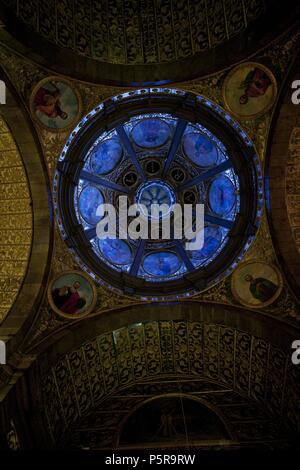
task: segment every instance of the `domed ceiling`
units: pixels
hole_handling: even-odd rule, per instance
[[[4,2],[12,7],[21,20],[50,41],[84,55],[102,61],[120,64],[148,64],[174,61],[216,46],[243,30],[264,11],[264,0],[225,1],[215,0],[208,2],[204,0],[199,1],[145,0],[109,0],[62,0],[57,2],[57,9],[54,1],[5,0]]]
[[[110,101],[105,101],[83,118],[69,138],[59,159],[54,179],[54,205],[61,234],[71,251],[77,254],[84,269],[125,292],[140,295],[189,295],[191,289],[199,291],[218,281],[221,275],[228,275],[247,251],[259,225],[262,209],[261,171],[254,148],[246,134],[223,110],[204,98],[177,89],[151,88],[122,94],[112,98],[113,114],[109,112]],[[147,226],[146,234],[138,235],[139,241],[130,229],[131,222],[124,230],[123,223],[119,220],[116,233],[102,237],[97,231],[101,217],[98,213],[98,207],[108,203],[121,212],[119,197],[125,197],[126,203],[136,204]],[[175,214],[176,206],[185,211],[187,206],[194,212],[192,224],[197,225],[196,206],[203,203],[204,217],[203,244],[199,249],[189,248],[185,242],[190,239],[185,229],[177,237],[175,225],[171,223],[171,211]],[[148,223],[156,218],[160,235],[148,237]],[[151,206],[160,205],[164,210],[160,216],[154,214]],[[169,232],[162,226],[169,223]],[[124,120],[124,115],[132,118]]]
[[[283,12],[279,4],[266,0],[201,0],[197,1],[171,0],[50,0],[46,2],[42,0],[0,0],[0,14],[6,28],[19,42],[37,52],[49,68],[60,68],[63,73],[92,81],[101,80],[136,83],[184,79],[210,72],[213,68],[225,66],[243,58],[266,44],[273,36],[271,25],[275,20],[279,28],[287,19],[286,10],[289,14],[288,5]],[[178,66],[178,61],[184,63],[186,67]],[[297,15],[293,8],[293,21]],[[224,46],[221,55],[219,46]],[[105,65],[99,69],[99,62]]]

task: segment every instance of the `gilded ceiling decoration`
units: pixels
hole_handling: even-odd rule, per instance
[[[11,7],[19,19],[50,42],[69,49],[81,55],[105,62],[120,64],[150,64],[176,61],[215,47],[243,31],[265,11],[265,0],[244,0],[240,1],[222,0],[200,1],[168,0],[58,0],[37,0],[6,0],[2,2]]]
[[[288,149],[289,149],[289,155],[287,160],[286,175],[286,201],[289,220],[293,235],[299,253],[300,255],[300,193],[299,189],[300,171],[300,127],[298,123],[292,131],[290,137]]]
[[[206,393],[199,382],[192,391],[194,381],[203,380],[212,381],[211,390],[230,391],[227,403],[237,404],[251,399],[253,406],[264,404],[265,411],[278,417],[287,416],[296,427],[299,411],[299,372],[293,365],[288,354],[259,337],[254,336],[234,328],[203,322],[179,320],[177,321],[151,321],[144,323],[135,323],[114,331],[108,332],[84,343],[80,348],[73,350],[59,360],[42,379],[43,397],[48,428],[54,442],[58,442],[66,437],[63,432],[67,430],[70,437],[70,427],[80,428],[79,422],[90,414],[101,402],[103,410],[109,411],[111,405],[118,409],[118,400],[108,401],[112,404],[106,406],[104,401],[113,395],[123,396],[122,410],[127,402],[132,407],[136,405],[129,396],[133,394],[139,402],[150,394],[172,392],[203,392],[203,398],[218,404],[226,403],[225,393],[218,398]],[[166,382],[164,387],[162,379],[168,379],[171,383],[174,376],[178,377],[173,385]],[[138,393],[126,392],[126,387],[137,387]],[[180,383],[186,379],[190,380],[189,384]],[[106,445],[103,435],[102,445]],[[161,382],[157,387],[154,382]],[[142,396],[138,400],[139,392]]]
[[[1,46],[0,51],[0,56],[10,78],[15,85],[24,103],[29,108],[32,93],[39,81],[50,76],[48,71]],[[299,35],[298,32],[292,35],[283,36],[272,46],[260,51],[253,59],[257,63],[262,63],[272,72],[277,82],[281,83],[291,61]],[[36,119],[35,124],[40,140],[51,184],[59,156],[69,136],[69,131],[54,132],[42,125]],[[124,88],[100,85],[94,85],[70,80],[81,96],[82,100],[82,115],[85,115],[105,100],[124,92]],[[207,97],[223,108],[222,86],[227,75],[228,71],[222,71],[208,77],[181,83],[177,87]],[[250,261],[255,260],[277,265],[276,255],[272,243],[267,218],[264,211],[259,230],[250,249],[245,256],[245,260]],[[271,111],[267,111],[264,115],[241,121],[241,125],[245,130],[254,143],[262,165],[264,164],[266,145],[271,119]],[[49,304],[45,303],[28,341],[31,345],[40,341],[56,329],[64,328],[67,321],[55,318]],[[270,305],[264,307],[264,311],[272,315],[280,316],[291,322],[297,321],[299,311],[296,301],[285,282],[280,296]],[[70,254],[55,226],[53,259],[51,269],[51,278],[61,275],[61,271],[78,269],[78,264]],[[104,286],[98,285],[97,290],[97,302],[94,313],[99,313],[137,303],[132,297],[113,292]],[[239,306],[238,302],[231,293],[230,280],[225,279],[209,289],[195,296],[191,301],[206,301]]]
[[[4,320],[15,300],[22,285],[28,263],[30,252],[33,233],[32,226],[32,212],[30,192],[24,166],[20,154],[13,137],[3,118],[0,117],[0,210],[1,218],[0,241],[0,324]]]
[[[214,413],[224,426],[224,447],[291,448],[300,426],[300,368],[293,363],[291,345],[299,331],[299,304],[281,252],[277,246],[268,205],[271,192],[281,194],[276,203],[286,252],[297,273],[298,267],[286,239],[300,251],[299,186],[300,120],[282,95],[299,45],[300,29],[284,16],[275,34],[263,25],[273,3],[269,0],[0,0],[0,15],[4,25],[0,32],[0,57],[2,77],[7,81],[10,99],[15,100],[27,127],[23,134],[34,168],[46,180],[27,179],[21,156],[29,167],[20,145],[21,152],[7,124],[0,117],[0,327],[7,327],[8,363],[0,369],[0,444],[13,449],[33,447],[112,449],[137,441],[123,440],[122,429],[136,411],[154,400],[171,399],[193,400]],[[221,164],[231,159],[240,164],[225,169],[232,175],[234,202],[226,214],[234,207],[234,218],[240,216],[242,197],[234,177],[257,176],[244,184],[246,215],[240,226],[252,216],[249,231],[231,232],[230,242],[238,247],[227,264],[219,263],[212,281],[183,297],[187,289],[174,289],[177,301],[159,297],[160,281],[149,298],[142,289],[135,297],[131,284],[124,281],[127,272],[114,268],[127,264],[96,240],[99,272],[83,256],[88,245],[80,233],[83,226],[91,237],[91,213],[80,198],[97,172],[119,186],[130,180],[125,163],[130,146],[140,155],[147,150],[147,123],[160,128],[161,146],[154,147],[156,155],[181,127],[167,109],[153,111],[151,99],[142,114],[137,105],[122,108],[124,96],[133,102],[138,94],[152,96],[152,84],[161,78],[154,94],[186,96],[180,119],[195,127],[199,124],[188,107],[205,103],[217,115],[212,135],[200,128],[196,130],[217,146],[222,140],[222,121],[226,121],[226,131],[239,134],[239,145],[224,145]],[[196,169],[195,128],[180,146],[182,166],[177,165],[185,176]],[[142,262],[143,272],[134,272],[137,292],[146,276],[156,276],[150,263]],[[284,120],[294,123],[287,129],[279,129],[285,137],[284,146],[273,127],[278,124],[277,111],[282,112]],[[235,154],[244,149],[241,140],[251,148],[251,158],[241,161]],[[146,153],[139,164],[144,175],[153,162]],[[100,158],[104,145],[111,145],[113,158]],[[43,204],[35,204],[34,191],[47,193]],[[13,333],[15,312],[23,321],[20,329]],[[98,112],[104,114],[105,139],[102,134]],[[168,183],[159,187],[173,199]],[[87,133],[88,141],[80,140],[79,130]],[[131,245],[121,256],[136,253]],[[9,118],[14,119],[16,107],[11,105]],[[65,178],[63,189],[59,194],[59,178]],[[29,294],[19,312],[23,292]],[[72,172],[72,158],[81,164]],[[41,242],[34,243],[37,232],[43,235]],[[269,184],[273,157],[274,180]],[[118,271],[120,284],[111,282]],[[177,283],[179,270],[170,273]],[[255,165],[241,166],[253,158]],[[149,196],[148,180],[143,192]],[[144,439],[149,450],[153,441]],[[176,77],[174,86],[165,85]],[[209,172],[220,162],[215,159]],[[107,84],[126,83],[127,87]],[[215,150],[208,151],[213,160]],[[72,217],[71,205],[77,218]]]

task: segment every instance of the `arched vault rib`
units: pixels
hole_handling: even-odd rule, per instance
[[[0,381],[0,401],[19,377],[22,370],[26,369],[31,363],[33,358],[22,358],[22,344],[31,326],[45,292],[51,251],[51,229],[52,219],[50,215],[48,184],[45,169],[43,165],[37,140],[29,118],[5,72],[0,69],[0,76],[6,83],[6,104],[0,108],[0,212],[1,216],[0,239],[1,246],[0,251],[0,294],[1,298],[0,315],[0,339],[4,339],[7,344],[7,366],[2,367]]]
[[[285,332],[280,339],[271,330],[271,321],[267,320],[265,326],[252,311],[250,315],[216,306],[180,305],[164,306],[159,313],[151,307],[136,307],[132,322],[126,323],[129,315],[124,312],[123,324],[117,329],[110,329],[108,325],[116,319],[117,314],[122,318],[122,312],[112,313],[110,318],[102,319],[106,327],[94,337],[81,341],[74,327],[70,339],[75,347],[64,354],[60,348],[46,354],[41,362],[41,384],[45,419],[55,445],[59,445],[72,429],[77,429],[82,419],[88,419],[95,409],[105,411],[109,399],[112,404],[115,397],[126,395],[125,389],[140,387],[140,396],[144,397],[143,387],[157,388],[157,394],[169,391],[161,384],[174,382],[173,392],[178,391],[178,381],[188,386],[197,381],[196,393],[200,393],[204,384],[209,382],[221,392],[231,392],[237,401],[237,405],[243,403],[247,407],[264,410],[271,423],[284,418],[291,428],[297,428],[300,412],[298,400],[299,388],[299,371],[291,362],[290,344]],[[70,344],[64,336],[64,344]],[[275,433],[274,438],[278,439],[280,435]],[[92,328],[92,321],[87,327]]]

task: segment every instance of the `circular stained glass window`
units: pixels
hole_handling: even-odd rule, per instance
[[[54,200],[60,231],[81,267],[90,273],[96,281],[128,294],[146,298],[170,298],[191,295],[209,287],[230,273],[248,249],[257,229],[262,209],[262,183],[259,162],[251,141],[237,123],[218,106],[202,97],[181,90],[150,88],[126,93],[111,99],[113,106],[108,103],[101,104],[86,116],[72,133],[60,157],[54,180]],[[104,222],[106,214],[98,212],[98,207],[106,203],[116,208],[116,216],[121,214],[120,197],[126,197],[126,205],[142,207],[140,214],[144,220],[157,222],[157,238],[132,236],[131,224],[139,225],[128,211],[125,219],[116,218],[116,237],[98,238],[97,226]],[[184,209],[184,203],[191,207],[193,228],[197,205],[202,204],[204,209],[203,244],[199,249],[188,249],[187,236],[183,229],[181,237],[175,237],[175,222],[170,223],[169,232],[164,231],[163,222],[171,216],[174,206]],[[161,212],[152,213],[153,204],[165,207]]]

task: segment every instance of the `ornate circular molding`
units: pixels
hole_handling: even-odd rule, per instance
[[[81,271],[65,271],[54,277],[49,284],[47,294],[49,303],[53,311],[63,318],[70,320],[75,319],[79,319],[88,315],[95,307],[97,299],[97,291],[95,286],[90,277],[85,273]],[[69,304],[70,312],[66,313],[62,304],[59,309],[59,307],[55,301],[53,294],[54,289],[58,290],[61,288],[67,288],[69,292],[65,296],[65,302]],[[77,293],[73,286],[76,282],[82,284],[82,279],[88,285],[84,286],[83,293],[81,293],[81,285],[78,289],[79,293],[77,296],[79,300],[84,297],[85,303],[84,307],[77,308],[75,304],[76,298],[73,302],[71,298],[74,292]],[[88,296],[88,299],[84,296]]]
[[[98,282],[106,284],[124,293],[144,298],[177,298],[181,296],[189,296],[209,287],[229,274],[237,265],[249,247],[258,227],[262,209],[262,177],[259,162],[252,143],[246,134],[234,120],[221,108],[205,98],[180,90],[172,89],[148,88],[125,93],[114,97],[99,105],[80,121],[68,140],[59,159],[54,179],[53,191],[54,203],[59,228],[64,239],[81,267]],[[188,268],[191,264],[182,250],[176,250],[183,267],[179,274],[168,279],[157,282],[129,269],[118,270],[102,260],[92,242],[95,237],[95,219],[82,220],[80,213],[85,206],[81,207],[79,198],[84,195],[84,203],[95,197],[107,198],[111,191],[123,191],[119,184],[119,177],[123,181],[128,172],[128,165],[139,168],[139,161],[149,157],[149,152],[154,157],[165,161],[163,168],[169,165],[167,157],[173,147],[173,158],[177,169],[176,160],[182,158],[180,154],[180,140],[186,129],[188,133],[195,127],[201,137],[200,152],[211,152],[210,146],[217,146],[219,154],[219,161],[205,169],[183,157],[182,166],[186,166],[187,181],[181,186],[174,186],[177,193],[191,185],[198,193],[201,180],[207,180],[208,187],[216,183],[218,175],[224,174],[220,191],[226,191],[226,198],[222,197],[224,208],[230,212],[231,208],[227,206],[228,193],[236,177],[238,185],[232,194],[239,194],[232,217],[228,219],[215,209],[217,203],[216,196],[210,193],[209,203],[210,207],[206,222],[213,226],[226,227],[226,241],[217,250],[214,262],[209,261],[201,267]],[[105,139],[120,137],[123,148],[123,161],[104,179],[105,168],[101,166],[100,177],[90,172],[88,159],[93,151],[103,147],[103,135]],[[146,138],[144,134],[134,137],[135,143],[130,136],[130,129],[136,122],[146,122],[150,116],[171,121],[172,135],[166,148],[160,142],[160,148],[156,149],[156,139],[166,139],[161,135],[151,134],[154,148],[144,154],[137,149]],[[203,131],[210,143],[203,142]],[[139,249],[132,246],[136,258]],[[93,186],[85,186],[87,180]],[[167,167],[166,178],[170,177]],[[114,157],[110,153],[109,162]],[[92,190],[93,194],[83,193]],[[141,120],[144,115],[146,121]]]
[[[274,265],[270,265],[262,261],[256,260],[248,261],[240,264],[233,274],[231,280],[231,288],[232,292],[238,301],[243,305],[249,308],[262,308],[267,306],[274,302],[280,295],[283,287],[283,281],[282,276],[278,268]]]
[[[32,117],[36,123],[49,131],[56,132],[66,131],[72,128],[79,119],[82,111],[82,100],[79,92],[72,82],[64,78],[57,76],[50,76],[40,81],[33,89],[30,98],[30,109]],[[72,119],[69,118],[68,114],[72,114]],[[67,120],[64,126],[64,120]],[[59,116],[67,116],[62,118]]]
[[[245,62],[235,67],[229,72],[224,81],[222,87],[222,95],[226,108],[236,117],[240,119],[254,119],[260,117],[271,109],[275,102],[277,94],[277,85],[276,80],[272,72],[262,64],[254,62]],[[244,108],[249,107],[250,103],[250,107],[246,113]],[[265,99],[263,103],[260,102],[261,99]],[[243,97],[245,102],[241,104]],[[239,102],[236,101],[239,97]]]

